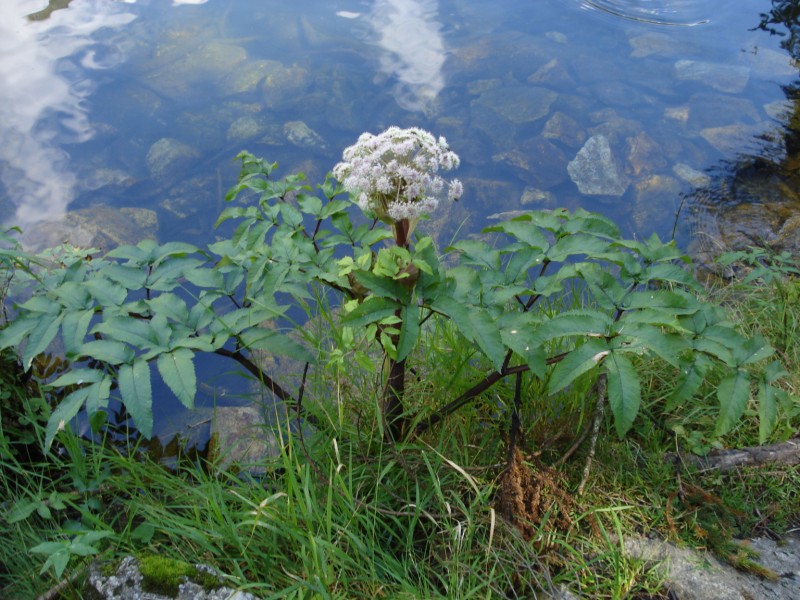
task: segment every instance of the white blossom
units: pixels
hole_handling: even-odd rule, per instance
[[[435,138],[432,134],[419,128],[402,129],[394,126],[377,135],[363,133],[355,144],[345,149],[343,153],[343,160],[333,168],[333,174],[352,195],[361,209],[384,221],[395,222],[405,219],[412,221],[435,210],[446,188],[448,199],[456,200],[462,195],[462,183],[456,179],[447,182],[438,172],[456,169],[460,163],[459,157],[451,151],[444,137]]]

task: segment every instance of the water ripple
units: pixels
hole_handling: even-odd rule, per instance
[[[678,26],[695,26],[710,22],[712,16],[719,7],[707,0],[578,0],[583,8],[599,10],[623,18],[651,24]]]

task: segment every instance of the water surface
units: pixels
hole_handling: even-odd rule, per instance
[[[67,233],[41,225],[70,213],[69,230],[79,244],[108,246],[144,235],[203,244],[215,240],[214,222],[238,170],[231,158],[243,148],[280,163],[283,172],[300,169],[319,182],[362,131],[377,132],[391,125],[420,126],[446,138],[461,157],[465,196],[460,203],[445,207],[426,225],[445,244],[457,229],[475,233],[496,215],[529,208],[578,207],[601,211],[616,219],[628,236],[676,235],[683,246],[724,234],[717,207],[729,205],[755,206],[748,218],[772,202],[794,209],[797,201],[793,134],[786,128],[793,115],[797,68],[790,53],[791,39],[758,27],[771,4],[762,0],[715,2],[711,0],[359,0],[287,2],[256,0],[135,1],[77,0],[36,4],[26,0],[3,0],[0,13],[0,203],[5,222],[32,231],[27,243],[58,243]]]

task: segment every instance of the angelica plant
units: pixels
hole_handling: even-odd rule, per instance
[[[152,434],[152,375],[156,372],[176,397],[191,409],[198,387],[195,354],[213,353],[236,361],[277,398],[308,420],[305,378],[311,365],[351,358],[354,364],[369,366],[375,355],[362,349],[376,344],[383,354],[382,381],[380,416],[387,442],[423,433],[506,378],[534,377],[552,397],[583,380],[602,377],[617,434],[626,435],[640,411],[642,381],[637,366],[643,359],[660,359],[676,372],[675,389],[663,399],[663,412],[678,412],[697,395],[706,376],[719,377],[716,435],[723,435],[734,427],[751,404],[756,404],[764,440],[774,427],[785,396],[781,389],[782,368],[764,338],[742,336],[720,308],[704,300],[686,258],[675,245],[658,239],[626,240],[610,219],[582,210],[529,211],[485,229],[482,238],[457,241],[445,266],[431,237],[415,235],[417,223],[443,200],[461,196],[462,183],[442,176],[460,163],[445,141],[422,130],[391,128],[379,135],[363,134],[316,190],[301,173],[274,179],[276,165],[242,151],[240,178],[225,198],[229,203],[217,223],[235,222],[234,234],[202,249],[183,243],[158,244],[149,240],[90,259],[74,251],[47,268],[30,264],[29,293],[0,335],[0,349],[15,347],[25,368],[57,338],[74,368],[50,384],[63,392],[47,423],[47,445],[82,409],[92,424],[102,419],[111,398],[119,399],[144,436]],[[473,368],[486,370],[455,397],[412,409],[405,402],[407,362],[415,360],[423,323],[449,320],[463,344],[473,349]],[[285,355],[305,366],[296,389],[263,371],[257,356],[264,352]],[[340,307],[333,348],[306,326],[323,310],[322,305]],[[566,290],[579,290],[582,303],[565,304]],[[517,428],[521,398],[517,393],[512,416]],[[561,299],[562,312],[546,310],[553,299]]]

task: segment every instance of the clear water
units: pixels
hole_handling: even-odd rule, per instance
[[[380,132],[389,125],[420,126],[446,138],[461,157],[465,196],[428,225],[446,241],[463,223],[468,231],[477,231],[495,214],[527,208],[563,206],[599,210],[618,220],[627,236],[676,235],[688,244],[685,204],[708,177],[756,155],[777,162],[785,160],[784,131],[791,109],[785,89],[797,81],[797,70],[780,37],[756,28],[771,5],[763,0],[492,0],[309,0],[291,3],[274,0],[131,0],[77,0],[37,21],[26,16],[45,7],[30,0],[3,0],[0,6],[0,209],[4,222],[29,228],[72,211],[100,206],[149,208],[158,215],[160,241],[179,239],[201,244],[214,240],[213,223],[236,176],[235,154],[243,148],[280,163],[283,172],[300,169],[319,182],[362,131]],[[604,136],[613,156],[617,182],[600,193],[583,193],[569,167],[589,138]],[[168,137],[180,157],[162,173],[155,162],[153,145]],[[298,136],[300,121],[317,136],[313,141]]]
[[[260,0],[146,1],[76,0],[41,21],[25,18],[38,7],[28,0],[4,0],[0,9],[0,202],[6,222],[26,223],[58,217],[62,212],[102,204],[151,208],[159,214],[161,239],[209,240],[222,195],[237,175],[231,159],[242,147],[320,178],[363,130],[376,132],[392,124],[422,126],[445,136],[464,161],[459,175],[468,185],[463,203],[446,219],[479,228],[491,214],[539,205],[567,205],[601,210],[620,220],[629,234],[670,233],[680,196],[693,188],[676,170],[679,164],[703,173],[746,152],[761,151],[757,137],[781,127],[769,103],[786,100],[782,87],[796,80],[796,72],[778,37],[755,29],[767,3],[757,0],[720,3],[709,0],[501,0],[490,2],[447,0],[310,1],[293,3]],[[586,139],[600,132],[607,137],[625,187],[624,194],[582,194],[566,170]],[[190,145],[194,155],[159,179],[148,166],[148,151],[162,137]],[[322,141],[303,147],[286,139],[284,124],[302,120]],[[728,148],[703,138],[704,129],[739,125],[742,141]],[[530,88],[551,93],[542,112],[528,112]],[[685,62],[710,63],[711,76]]]

